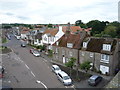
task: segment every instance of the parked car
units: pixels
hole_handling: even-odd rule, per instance
[[[21,47],[26,47],[26,44],[25,43],[21,43]]]
[[[57,73],[61,71],[61,70],[59,66],[57,65],[52,65],[52,70],[55,74],[59,74]]]
[[[1,65],[0,67],[0,78],[3,78],[4,70],[4,69]]]
[[[34,50],[33,53],[33,55],[37,57],[41,55],[40,54],[38,51]]]
[[[72,84],[72,80],[71,79],[68,75],[69,74],[67,74],[63,71],[59,71],[61,72],[58,72],[57,76],[60,81],[65,85],[71,85]]]
[[[92,86],[95,86],[102,81],[102,77],[97,75],[95,75],[91,76],[88,80],[88,84]]]

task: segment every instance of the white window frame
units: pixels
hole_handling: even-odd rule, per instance
[[[94,54],[92,53],[90,53],[90,57],[93,57]]]
[[[111,49],[111,45],[109,44],[103,44],[103,50],[108,51],[112,50]]]
[[[47,37],[44,37],[44,41],[47,41]]]
[[[83,48],[87,48],[87,42],[83,42]]]
[[[73,48],[73,44],[71,43],[67,43],[67,47],[69,48]]]
[[[100,62],[109,63],[110,56],[105,54],[101,54],[101,58]]]

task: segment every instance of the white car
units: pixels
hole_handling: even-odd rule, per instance
[[[40,54],[38,51],[33,51],[33,55],[37,57],[41,55]]]
[[[55,74],[59,74],[57,73],[61,71],[61,70],[59,66],[57,65],[52,65],[52,70]]]
[[[63,71],[59,71],[61,72],[58,72],[57,76],[60,81],[65,85],[72,85],[72,81],[70,77],[67,75],[69,74],[67,74]]]

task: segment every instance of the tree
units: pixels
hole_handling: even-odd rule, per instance
[[[102,21],[102,22],[98,20],[91,20],[93,21],[89,21],[86,25],[90,28],[92,28],[91,34],[94,36],[96,34],[100,34],[103,30],[104,32],[104,29],[109,22],[105,21],[107,22]]]
[[[109,35],[114,38],[115,36],[116,38],[117,32],[116,34],[117,30],[117,27],[110,25],[108,25],[103,32],[105,35]]]
[[[82,20],[78,20],[75,22],[75,26],[80,26],[82,28],[87,28],[87,25],[82,22]]]
[[[52,28],[52,24],[48,24],[48,28]]]
[[[69,59],[71,60],[64,64],[66,65],[66,66],[70,68],[70,77],[71,75],[71,71],[73,68],[74,64],[76,60],[76,58],[72,57]]]
[[[80,68],[86,70],[86,73],[90,68],[91,66],[89,61],[87,61],[83,62],[81,65],[80,63]]]

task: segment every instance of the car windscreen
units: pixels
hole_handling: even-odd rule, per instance
[[[34,51],[35,54],[40,54],[36,51]]]
[[[56,70],[60,70],[60,68],[58,67],[56,68],[54,69]]]
[[[89,79],[88,81],[92,83],[96,82],[95,81],[94,79]]]
[[[68,76],[64,76],[63,79],[66,80],[70,79],[70,77]]]

